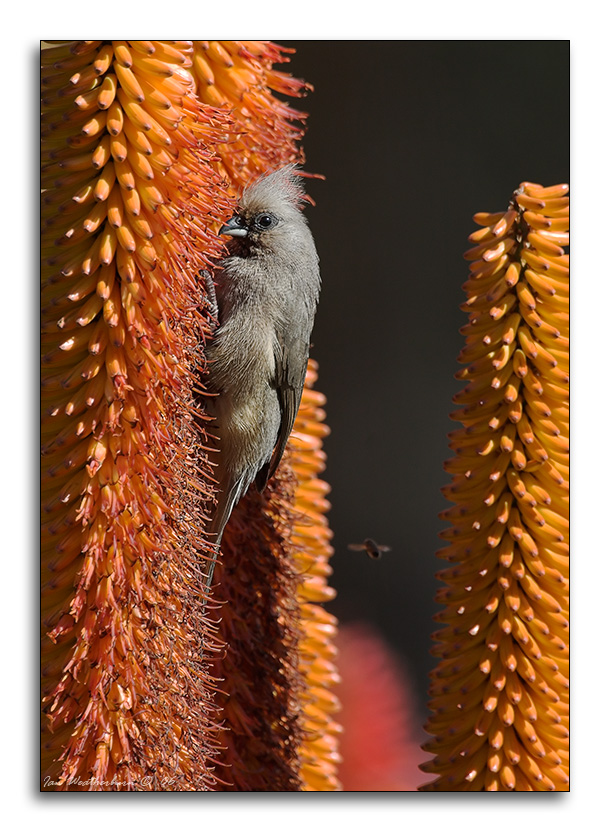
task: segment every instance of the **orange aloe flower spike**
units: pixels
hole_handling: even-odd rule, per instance
[[[242,726],[230,717],[239,711],[241,685],[252,685],[253,676],[234,674],[227,658],[220,671],[233,687],[227,704],[209,667],[227,632],[238,650],[242,646],[229,625],[219,635],[214,601],[204,605],[200,589],[202,559],[209,555],[205,537],[206,506],[214,497],[213,469],[205,453],[205,413],[198,395],[205,381],[203,348],[210,331],[199,272],[223,255],[215,230],[232,212],[232,197],[247,180],[270,167],[302,158],[296,144],[303,131],[290,122],[300,115],[271,96],[271,88],[296,94],[305,85],[271,68],[283,51],[270,43],[163,41],[64,42],[42,52],[43,224],[43,673],[47,720],[43,727],[44,770],[50,789],[188,789],[257,788],[253,770],[240,782],[239,754],[226,762]],[[268,667],[268,689],[279,680],[285,688],[273,720],[262,706],[275,753],[262,789],[308,787],[300,767],[304,700],[310,698],[301,663],[300,579],[291,535],[295,479],[286,463],[254,515],[247,546],[263,541],[272,556],[267,565],[280,577],[276,606],[263,604],[262,619],[279,621],[275,665]],[[232,110],[225,102],[205,100],[197,84],[197,56],[202,51],[222,67],[215,76],[226,97],[237,87],[244,104]],[[328,785],[337,787],[332,760],[323,759]],[[331,653],[329,627],[316,645]],[[316,586],[318,596],[330,597],[333,591]],[[318,678],[318,698],[329,699]],[[329,537],[321,514],[322,540]],[[308,470],[320,471],[317,456]],[[311,603],[312,614],[327,615]]]
[[[95,790],[165,788],[188,790],[214,787],[218,739],[217,712],[206,658],[220,645],[195,587],[201,557],[205,555],[203,516],[193,509],[211,489],[204,474],[208,465],[192,389],[201,369],[200,342],[208,328],[196,272],[222,253],[213,227],[231,211],[231,200],[217,172],[210,148],[230,131],[231,120],[205,106],[193,95],[191,79],[181,71],[193,49],[184,47],[160,59],[154,79],[137,48],[124,42],[78,41],[42,51],[42,558],[43,683],[46,717],[43,726],[43,772],[54,788]]]

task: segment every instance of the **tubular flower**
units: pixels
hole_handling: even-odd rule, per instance
[[[453,565],[438,574],[446,585],[436,597],[446,607],[436,618],[446,626],[435,635],[439,663],[431,675],[431,717],[426,729],[434,737],[423,747],[436,757],[421,768],[438,776],[421,789],[450,791],[567,790],[568,774],[568,310],[569,266],[563,247],[568,244],[569,212],[568,185],[545,188],[525,181],[515,193],[507,212],[474,215],[481,228],[469,237],[475,246],[464,255],[470,263],[470,277],[464,286],[469,323],[462,330],[467,340],[458,360],[468,366],[456,375],[469,383],[453,400],[462,407],[451,416],[464,425],[449,436],[456,455],[445,466],[453,479],[443,492],[455,505],[440,514],[453,525],[441,534],[450,544],[438,554]]]
[[[200,389],[204,365],[203,346],[210,331],[198,271],[223,255],[215,229],[230,215],[240,182],[217,152],[243,132],[229,111],[200,100],[192,72],[195,51],[191,41],[76,41],[42,50],[42,560],[43,689],[47,718],[43,724],[43,784],[52,789],[217,789],[221,734],[211,662],[222,646],[211,602],[204,609],[200,583],[203,560],[211,554],[205,539],[205,508],[214,497],[213,469],[206,456],[205,414],[193,392]],[[296,158],[296,149],[276,130],[275,144],[261,131],[249,140],[266,148],[260,159]],[[279,49],[263,43],[258,50],[267,62]]]

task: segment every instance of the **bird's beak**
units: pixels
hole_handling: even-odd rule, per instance
[[[229,220],[226,224],[223,224],[219,231],[219,235],[226,235],[234,237],[242,237],[246,236],[248,232],[247,228],[243,224],[243,222],[239,216],[235,216]]]

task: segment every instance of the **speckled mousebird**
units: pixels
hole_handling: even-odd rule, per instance
[[[234,507],[253,481],[261,492],[278,467],[292,429],[302,395],[309,353],[310,340],[320,289],[319,261],[312,235],[301,208],[304,198],[304,190],[294,164],[261,177],[245,189],[235,214],[218,232],[229,236],[228,255],[215,275],[216,289],[210,275],[206,274],[209,300],[217,315],[218,325],[206,353],[209,375],[206,388],[215,395],[206,399],[208,412],[216,419],[211,428],[218,438],[217,451],[211,458],[217,464],[218,502],[210,524],[211,541],[219,547],[224,529]],[[208,567],[207,586],[211,584],[214,567],[214,562]]]

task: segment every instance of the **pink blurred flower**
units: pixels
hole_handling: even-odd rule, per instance
[[[342,680],[335,690],[343,707],[338,717],[344,729],[340,744],[340,752],[343,760],[339,767],[339,775],[344,791],[415,791],[428,778],[419,771],[418,765],[431,757],[419,747],[424,738],[405,671],[396,656],[380,634],[367,624],[357,623],[340,627],[337,642],[339,650],[337,664]]]

